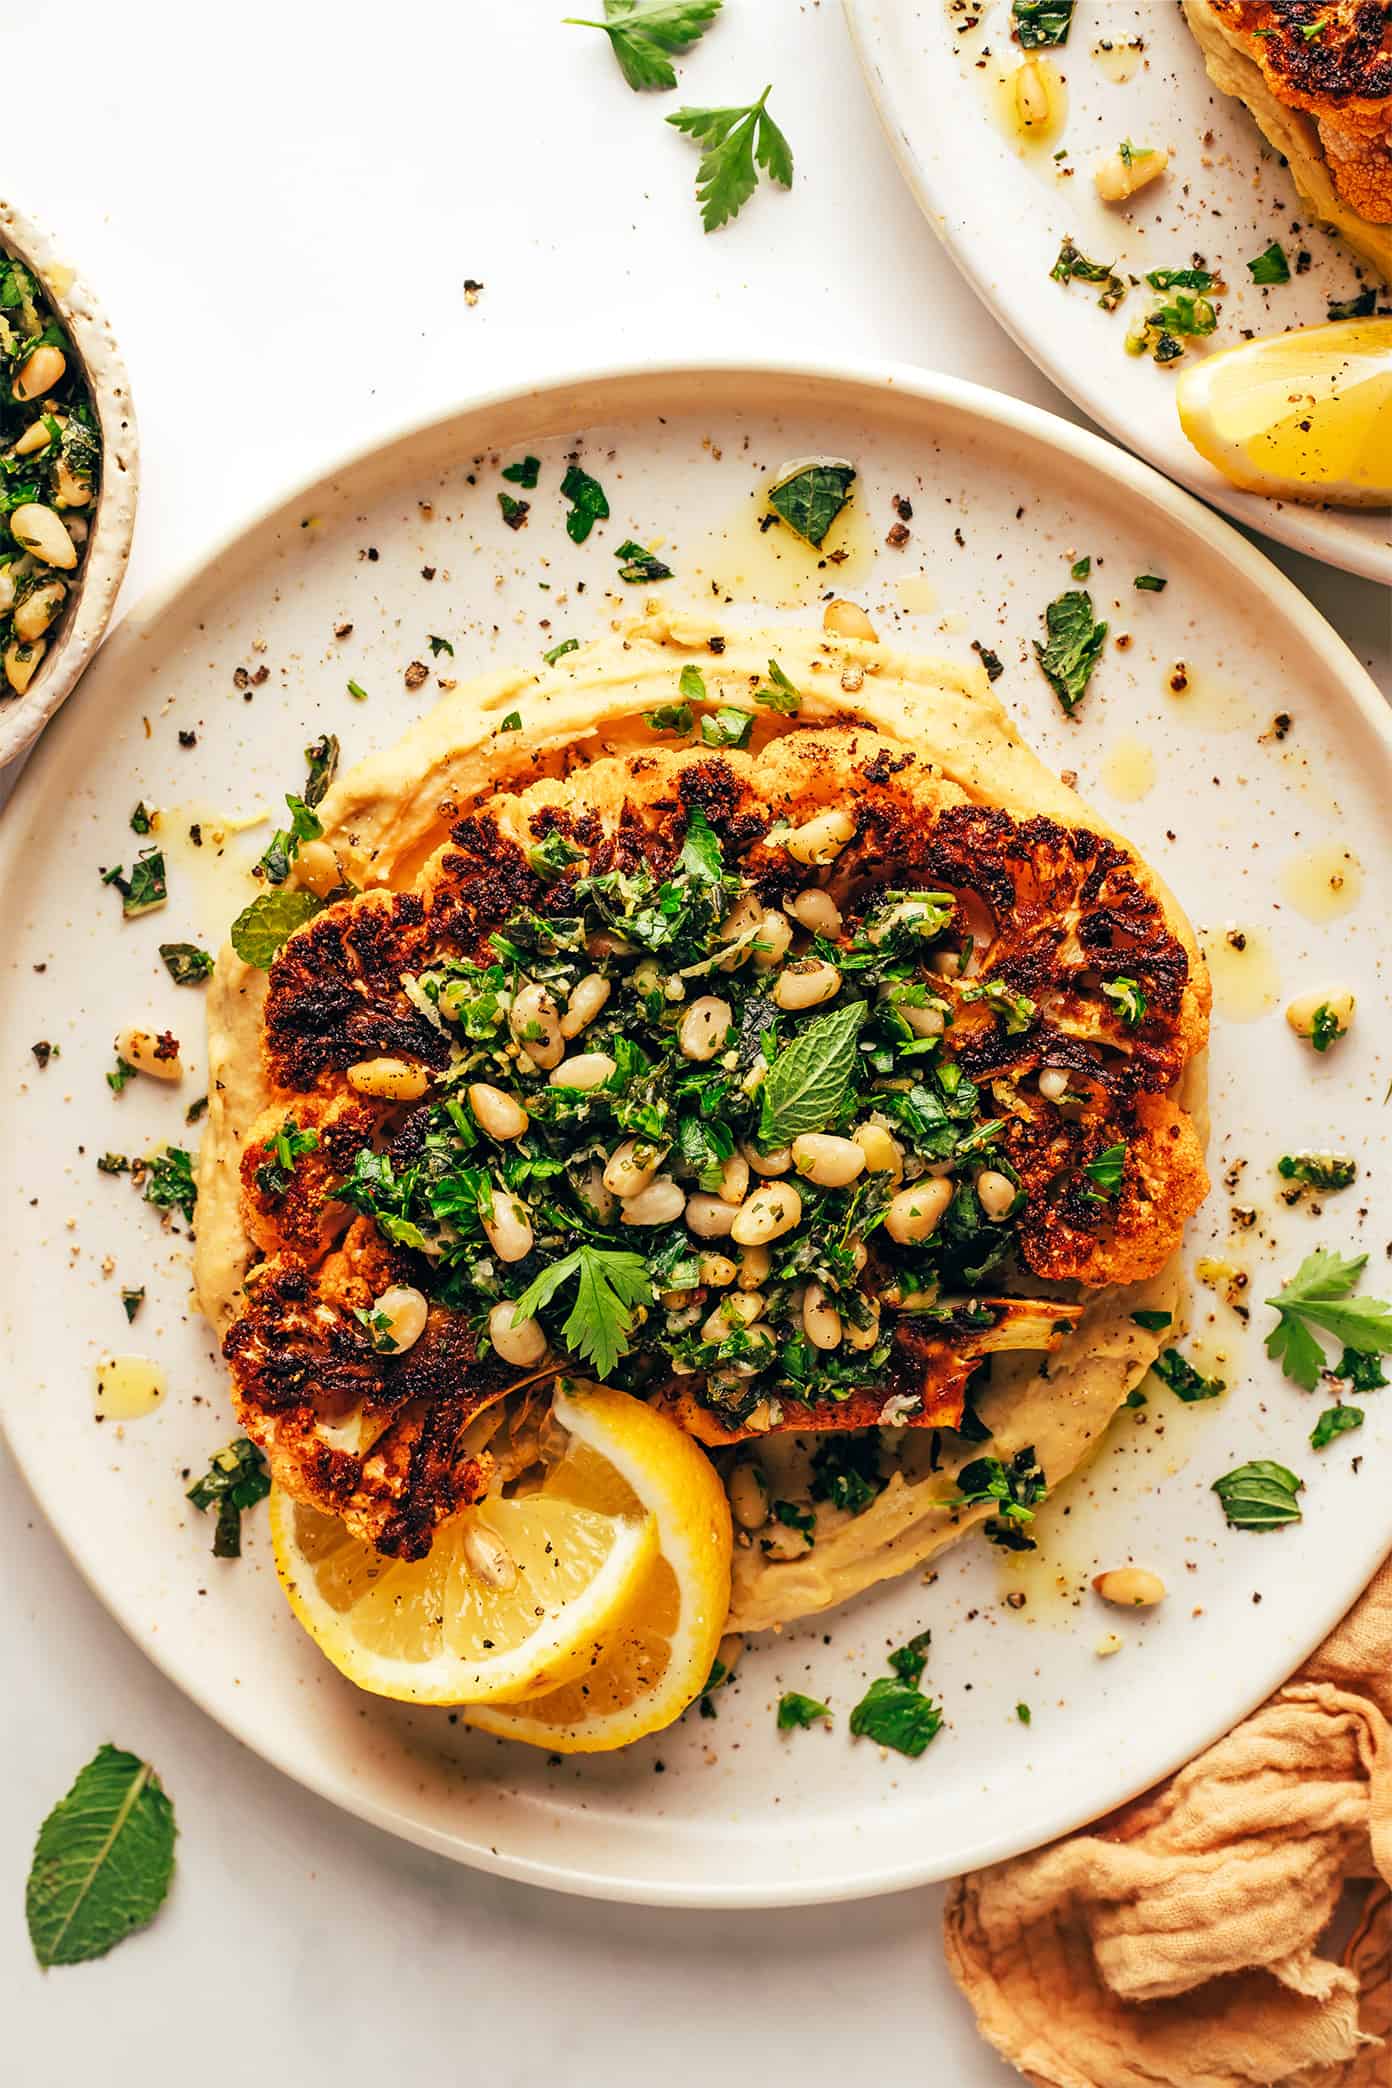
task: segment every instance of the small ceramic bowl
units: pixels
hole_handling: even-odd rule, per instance
[[[0,695],[0,768],[24,754],[70,693],[98,647],[111,616],[129,556],[135,516],[138,482],[138,441],[128,379],[110,324],[83,280],[59,256],[49,238],[0,197],[0,248],[23,262],[40,281],[76,352],[100,426],[103,452],[100,485],[75,591],[52,635],[43,662],[24,696]]]

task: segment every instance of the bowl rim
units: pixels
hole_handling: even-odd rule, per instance
[[[43,662],[33,688],[22,697],[0,698],[0,769],[24,755],[73,690],[100,643],[111,619],[131,551],[139,485],[139,441],[129,379],[110,321],[82,275],[61,257],[54,239],[0,195],[0,250],[19,259],[36,274],[76,348],[100,426],[103,448],[101,483],[76,597],[52,653]],[[53,287],[54,276],[71,278],[61,293]]]

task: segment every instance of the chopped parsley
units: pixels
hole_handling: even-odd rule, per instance
[[[1005,1035],[1013,1036],[1025,1033],[1038,1011],[1036,1002],[1028,996],[1014,992],[1003,979],[994,977],[987,980],[972,980],[960,988],[959,999],[964,1003],[984,1003],[1003,1018]]]
[[[158,908],[166,903],[167,893],[165,861],[162,851],[156,846],[141,851],[132,866],[128,880],[121,865],[102,872],[102,883],[116,888],[121,893],[124,918],[135,918]]]
[[[207,1472],[187,1490],[187,1499],[202,1512],[214,1507],[217,1511],[212,1551],[215,1557],[233,1559],[241,1557],[241,1515],[269,1495],[271,1483],[265,1457],[259,1448],[246,1437],[238,1437],[212,1457]]]
[[[745,106],[713,108],[683,108],[665,120],[704,148],[697,168],[696,191],[705,232],[713,232],[735,217],[757,187],[760,170],[785,190],[792,185],[794,169],[793,152],[765,106],[772,88],[767,86],[757,101]]]
[[[1086,1164],[1083,1171],[1094,1187],[1086,1193],[1095,1201],[1113,1197],[1119,1192],[1123,1180],[1126,1152],[1126,1144],[1118,1142],[1105,1148]]]
[[[1381,1366],[1379,1354],[1345,1347],[1333,1373],[1336,1377],[1347,1380],[1353,1390],[1368,1392],[1385,1387],[1389,1382]]]
[[[1103,285],[1098,301],[1104,310],[1115,311],[1127,294],[1127,285],[1115,272],[1112,262],[1102,263],[1091,261],[1076,245],[1070,237],[1064,237],[1058,255],[1049,272],[1051,279],[1065,286],[1074,280]]]
[[[565,25],[594,27],[606,33],[625,80],[633,91],[673,89],[677,81],[670,55],[684,52],[704,35],[720,11],[724,0],[604,0],[604,20],[564,17]]]
[[[1016,1716],[1019,1722],[1026,1726],[1030,1725],[1032,1716],[1030,1706],[1024,1702],[1018,1702],[1015,1708]]]
[[[958,1474],[959,1496],[947,1505],[958,1510],[972,1505],[993,1504],[995,1511],[983,1526],[989,1540],[1008,1550],[1035,1550],[1034,1540],[1026,1535],[1022,1526],[1033,1520],[1035,1507],[1047,1497],[1046,1476],[1036,1460],[1033,1445],[1016,1452],[1008,1464],[994,1457],[982,1457],[969,1461]]]
[[[510,530],[518,531],[526,524],[530,511],[531,503],[513,496],[502,490],[498,490],[497,499],[503,521]]]
[[[773,1502],[771,1511],[774,1519],[785,1527],[796,1529],[803,1537],[809,1549],[815,1545],[816,1519],[813,1511],[789,1500],[780,1499]]]
[[[1303,1260],[1294,1277],[1273,1297],[1265,1300],[1279,1315],[1265,1342],[1268,1355],[1280,1362],[1284,1374],[1306,1390],[1314,1390],[1327,1366],[1325,1355],[1313,1329],[1328,1334],[1359,1355],[1378,1356],[1392,1351],[1392,1307],[1383,1301],[1351,1295],[1367,1264],[1367,1254],[1346,1258],[1320,1247]]]
[[[854,1517],[866,1511],[888,1483],[882,1472],[878,1439],[873,1432],[828,1432],[818,1443],[812,1454],[809,1493],[813,1502],[824,1502]]]
[[[831,1723],[832,1715],[829,1705],[796,1691],[784,1693],[780,1698],[777,1711],[777,1726],[780,1731],[808,1728],[819,1722]]]
[[[1217,309],[1205,296],[1178,289],[1167,302],[1157,306],[1128,333],[1125,343],[1128,353],[1139,356],[1148,353],[1157,364],[1169,364],[1183,357],[1185,340],[1206,337],[1212,334],[1217,324]]]
[[[1157,291],[1184,289],[1197,292],[1207,292],[1218,287],[1220,279],[1201,267],[1184,268],[1161,268],[1146,272],[1144,279],[1148,286]]]
[[[270,1142],[271,1156],[255,1169],[255,1186],[265,1195],[273,1199],[282,1197],[293,1179],[297,1160],[302,1153],[317,1150],[319,1143],[318,1133],[312,1129],[300,1130],[292,1117],[286,1117]]]
[[[929,1636],[925,1631],[888,1656],[893,1674],[876,1678],[850,1714],[849,1729],[853,1737],[864,1737],[913,1759],[921,1756],[942,1726],[942,1711],[920,1688]]]
[[[573,462],[566,470],[560,486],[561,495],[571,504],[565,520],[566,531],[572,542],[579,544],[587,539],[595,523],[609,518],[610,507],[603,489],[599,482]]]
[[[355,679],[349,678],[346,684],[347,692],[355,701],[364,702],[368,700],[367,692]]]
[[[1124,1025],[1129,1028],[1139,1027],[1145,1017],[1148,1004],[1147,997],[1138,980],[1124,976],[1102,984],[1102,993],[1113,1002]]]
[[[1310,1436],[1311,1447],[1317,1451],[1325,1448],[1340,1435],[1360,1428],[1365,1420],[1364,1410],[1354,1405],[1337,1404],[1324,1410],[1319,1416]]]
[[[552,666],[561,658],[580,648],[580,641],[573,638],[562,641],[542,655],[545,665]]]
[[[767,492],[768,505],[799,536],[819,550],[831,528],[851,498],[851,489],[857,474],[855,465],[843,460],[823,459],[805,464],[772,485]]]
[[[141,837],[147,836],[153,831],[155,820],[154,812],[142,801],[138,802],[131,815],[129,823],[131,831]]]
[[[113,1069],[107,1073],[105,1077],[108,1085],[114,1094],[120,1095],[130,1080],[136,1076],[136,1068],[118,1055]]]
[[[1135,576],[1132,586],[1138,591],[1156,593],[1163,592],[1168,584],[1167,578],[1147,573]]]
[[[584,851],[574,846],[557,830],[527,850],[527,860],[530,867],[539,875],[549,880],[559,879],[572,865],[584,860]]]
[[[514,711],[505,715],[497,728],[501,732],[521,731],[522,727],[522,720],[520,712]]]
[[[977,653],[989,681],[993,683],[1000,678],[1004,671],[1004,666],[998,655],[979,641],[973,640],[970,647]]]
[[[137,1316],[146,1297],[146,1290],[144,1286],[132,1288],[121,1288],[120,1299],[128,1324],[133,1323]]]
[[[1076,581],[1082,582],[1090,578],[1092,562],[1090,555],[1085,555],[1074,562],[1070,569],[1071,577]]]
[[[522,459],[503,468],[501,474],[504,479],[520,486],[525,490],[534,490],[538,484],[540,468],[540,460],[533,455],[529,454]]]
[[[1322,1003],[1315,1011],[1311,1022],[1310,1041],[1315,1052],[1322,1055],[1337,1041],[1347,1034],[1347,1026],[1343,1024],[1335,1010],[1327,1003]]]
[[[1035,657],[1065,713],[1072,716],[1085,695],[1108,633],[1108,624],[1095,618],[1091,595],[1085,590],[1067,591],[1048,604],[1045,612],[1046,642],[1033,641]]]
[[[768,679],[757,686],[754,692],[754,702],[784,716],[798,716],[801,708],[801,695],[776,660],[771,658],[768,662]]]
[[[677,702],[658,707],[644,714],[644,720],[649,729],[657,733],[667,733],[686,734],[692,731],[694,724],[694,714],[689,703]]]
[[[1205,1377],[1173,1347],[1168,1347],[1156,1358],[1151,1367],[1155,1374],[1182,1402],[1187,1404],[1203,1402],[1220,1396],[1226,1388],[1225,1380]]]
[[[626,583],[634,584],[660,581],[672,577],[672,569],[655,555],[633,540],[628,540],[616,551],[615,556],[620,562],[619,578]]]
[[[1378,293],[1375,286],[1369,285],[1360,292],[1345,300],[1330,300],[1327,304],[1327,319],[1331,322],[1368,317],[1376,313]]]
[[[434,634],[428,634],[428,645],[433,657],[437,658],[442,654],[454,658],[454,648],[452,643],[444,637]]]
[[[1067,42],[1076,0],[1012,0],[1013,34],[1023,49],[1031,49],[1058,46]]]
[[[700,722],[700,734],[703,744],[716,748],[733,748],[742,749],[747,746],[754,723],[754,715],[737,707],[722,705],[712,713],[704,714]]]
[[[198,1193],[192,1170],[192,1156],[184,1149],[168,1146],[151,1158],[145,1178],[144,1200],[162,1210],[178,1209],[188,1223],[192,1224]]]
[[[1275,285],[1287,283],[1291,278],[1291,271],[1285,251],[1280,242],[1273,240],[1262,253],[1248,261],[1247,266],[1255,285]]]
[[[1333,1193],[1351,1186],[1358,1174],[1357,1161],[1350,1156],[1332,1153],[1302,1151],[1284,1155],[1277,1162],[1278,1173],[1285,1179],[1295,1181],[1324,1193]]]
[[[1155,1309],[1141,1309],[1131,1313],[1130,1317],[1133,1322],[1147,1331],[1160,1332],[1170,1327],[1173,1321],[1173,1315],[1170,1311]]]
[[[159,945],[159,954],[172,980],[178,985],[195,985],[204,982],[214,970],[214,961],[211,955],[192,943],[169,943]]]
[[[1218,1495],[1229,1527],[1263,1531],[1300,1521],[1302,1514],[1296,1497],[1305,1484],[1284,1465],[1266,1460],[1258,1460],[1242,1465],[1214,1482],[1211,1489]]]

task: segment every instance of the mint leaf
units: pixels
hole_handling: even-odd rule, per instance
[[[245,908],[232,924],[230,938],[234,951],[245,963],[259,969],[268,970],[288,937],[320,911],[325,902],[305,888],[279,888],[260,895]]]
[[[675,88],[677,76],[666,54],[683,52],[702,37],[720,11],[724,0],[604,0],[604,20],[564,17],[564,25],[596,27],[606,33],[627,84],[635,91]]]
[[[866,1003],[855,1001],[809,1021],[776,1058],[761,1089],[761,1116],[757,1142],[764,1152],[788,1145],[797,1135],[819,1131],[839,1115],[855,1070],[857,1037],[869,1011]]]
[[[214,970],[214,961],[210,954],[190,943],[159,944],[159,954],[171,978],[176,984],[189,985],[202,983]]]
[[[1150,1368],[1183,1403],[1197,1403],[1218,1397],[1226,1389],[1225,1380],[1203,1377],[1174,1347],[1169,1347],[1158,1356]]]
[[[786,1692],[780,1698],[777,1713],[777,1726],[780,1731],[810,1727],[821,1720],[830,1723],[832,1716],[829,1705],[798,1692]]]
[[[712,232],[733,218],[756,189],[759,168],[783,188],[792,186],[793,156],[787,141],[765,109],[771,85],[750,105],[719,108],[683,108],[665,120],[705,147],[697,172],[697,195],[705,231]]]
[[[1067,591],[1048,604],[1045,612],[1046,642],[1033,641],[1036,659],[1065,713],[1071,716],[1084,697],[1108,632],[1108,623],[1095,619],[1091,595],[1085,590]]]
[[[1314,1390],[1326,1365],[1324,1353],[1310,1328],[1317,1327],[1341,1343],[1364,1354],[1379,1355],[1392,1351],[1392,1307],[1383,1301],[1350,1296],[1367,1263],[1367,1254],[1346,1259],[1321,1247],[1305,1258],[1294,1276],[1275,1296],[1264,1301],[1278,1312],[1278,1321],[1265,1338],[1267,1354],[1281,1363],[1284,1374],[1307,1390]]]
[[[1296,1497],[1304,1483],[1286,1467],[1268,1460],[1257,1460],[1237,1468],[1213,1483],[1212,1490],[1219,1495],[1229,1527],[1265,1530],[1301,1520],[1301,1512]]]
[[[1321,1413],[1310,1436],[1311,1447],[1317,1450],[1323,1449],[1339,1435],[1360,1428],[1365,1420],[1364,1411],[1357,1406],[1340,1404],[1326,1409]]]
[[[767,494],[768,504],[794,532],[818,549],[849,500],[851,487],[857,475],[855,465],[844,460],[824,459],[805,464],[770,487]]]
[[[151,1922],[166,1897],[173,1869],[175,1825],[172,1806],[148,1762],[105,1744],[44,1821],[38,1835],[26,1889],[26,1922],[35,1957],[42,1967],[83,1962],[106,1953],[129,1934]]]
[[[1133,1322],[1147,1331],[1157,1332],[1165,1330],[1172,1324],[1173,1316],[1169,1311],[1154,1309],[1144,1309],[1133,1312],[1130,1316]]]
[[[1283,284],[1291,280],[1291,271],[1285,251],[1278,241],[1273,240],[1263,252],[1246,263],[1254,284],[1262,285]]]

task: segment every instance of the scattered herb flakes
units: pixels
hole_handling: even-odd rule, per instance
[[[1327,1003],[1323,1003],[1315,1010],[1312,1020],[1309,1040],[1316,1053],[1323,1055],[1337,1041],[1347,1034],[1347,1025],[1343,1023],[1335,1010]]]
[[[1034,1540],[1026,1535],[1022,1526],[1034,1520],[1034,1510],[1047,1496],[1047,1481],[1031,1444],[1016,1452],[1008,1464],[989,1456],[975,1459],[964,1465],[958,1475],[959,1495],[949,1506],[954,1509],[991,1503],[994,1512],[983,1526],[989,1541],[1011,1550],[1035,1549]]]
[[[497,499],[504,523],[513,531],[519,530],[526,524],[531,504],[527,501],[518,499],[504,491],[500,490],[497,495]]]
[[[865,1002],[853,1002],[806,1022],[776,1056],[760,1091],[762,1105],[757,1144],[766,1153],[790,1144],[794,1137],[820,1131],[836,1119],[849,1092],[855,1067],[859,1032],[870,1011]]]
[[[1156,307],[1127,334],[1125,345],[1128,353],[1139,356],[1148,353],[1157,364],[1165,365],[1183,357],[1185,339],[1206,337],[1214,332],[1217,322],[1217,310],[1205,296],[1177,289],[1168,301]]]
[[[849,1729],[853,1737],[864,1737],[913,1759],[922,1755],[943,1724],[940,1707],[919,1689],[920,1664],[912,1676],[902,1672],[876,1678],[850,1714]],[[892,1654],[891,1663],[900,1656]]]
[[[305,888],[279,888],[258,896],[235,918],[230,931],[230,939],[236,955],[253,968],[268,970],[288,937],[321,910],[325,902]]]
[[[1306,1390],[1314,1390],[1326,1366],[1325,1353],[1311,1328],[1318,1328],[1357,1353],[1376,1356],[1392,1351],[1392,1306],[1379,1300],[1351,1295],[1367,1263],[1367,1254],[1347,1258],[1319,1247],[1302,1262],[1294,1277],[1273,1297],[1264,1301],[1276,1309],[1279,1319],[1266,1338],[1266,1353],[1281,1363],[1284,1374]]]
[[[679,694],[688,703],[708,701],[706,684],[700,668],[693,663],[689,663],[682,668],[679,679]]]
[[[976,652],[986,673],[989,682],[993,683],[1000,678],[1004,671],[1003,664],[998,655],[979,641],[973,640],[970,648]]]
[[[190,943],[168,943],[159,945],[159,954],[172,980],[178,985],[194,985],[202,983],[210,976],[214,968],[214,960],[209,953]]]
[[[1129,1314],[1133,1322],[1147,1331],[1160,1332],[1170,1327],[1173,1321],[1173,1315],[1169,1311],[1157,1309],[1142,1309]]]
[[[660,581],[672,577],[672,569],[655,555],[633,540],[627,540],[614,554],[620,562],[619,578],[629,585]]]
[[[192,1157],[187,1150],[172,1146],[167,1146],[150,1159],[144,1185],[144,1200],[162,1210],[178,1209],[187,1223],[192,1224],[198,1193],[192,1170]]]
[[[433,657],[438,658],[442,653],[453,659],[455,649],[450,641],[443,637],[435,634],[428,634],[428,645]]]
[[[1071,716],[1084,698],[1108,633],[1108,623],[1095,619],[1091,595],[1085,590],[1065,592],[1048,604],[1045,612],[1046,642],[1033,641],[1036,659],[1065,713]]]
[[[694,725],[694,714],[689,703],[677,702],[658,707],[644,714],[644,720],[649,729],[657,733],[669,732],[683,734],[691,732]]]
[[[1090,577],[1092,561],[1090,555],[1080,558],[1071,565],[1071,577],[1078,582],[1084,581]]]
[[[1114,271],[1113,264],[1094,262],[1085,256],[1070,237],[1064,237],[1058,255],[1049,272],[1051,279],[1063,285],[1076,281],[1103,285],[1098,301],[1104,310],[1115,311],[1127,294],[1127,285]]]
[[[284,1119],[269,1142],[269,1157],[255,1169],[255,1186],[265,1195],[274,1199],[282,1197],[291,1185],[299,1155],[318,1149],[320,1135],[313,1129],[300,1130],[291,1116]]]
[[[44,1821],[38,1836],[26,1886],[26,1921],[33,1952],[41,1967],[80,1963],[103,1955],[128,1935],[150,1923],[164,1901],[172,1875],[176,1829],[172,1806],[150,1764],[109,1744],[102,1746]]]
[[[121,894],[124,917],[133,919],[166,904],[167,892],[165,861],[162,851],[156,846],[140,851],[127,880],[122,864],[102,872],[102,883],[116,888]]]
[[[769,506],[795,533],[818,550],[850,499],[852,486],[857,474],[855,465],[845,460],[823,459],[802,464],[769,487],[766,497]]]
[[[1247,261],[1247,266],[1255,285],[1272,285],[1283,284],[1291,280],[1291,271],[1285,251],[1280,242],[1274,240],[1257,256]]]
[[[1282,1155],[1277,1163],[1277,1171],[1285,1180],[1293,1180],[1324,1193],[1335,1193],[1352,1185],[1358,1175],[1358,1164],[1352,1156],[1333,1153],[1303,1150],[1293,1154]]]
[[[809,1549],[814,1546],[816,1537],[816,1519],[814,1511],[795,1502],[783,1499],[773,1501],[771,1510],[773,1518],[783,1526],[797,1530],[803,1537]]]
[[[1187,268],[1161,268],[1146,272],[1144,279],[1149,287],[1160,292],[1176,288],[1202,292],[1206,292],[1219,287],[1219,278],[1202,268],[1191,267]]]
[[[240,1436],[214,1455],[205,1474],[187,1489],[187,1499],[202,1513],[215,1506],[217,1511],[212,1550],[214,1556],[232,1560],[241,1556],[241,1515],[267,1497],[272,1487],[266,1460],[260,1449],[248,1439]]]
[[[514,711],[507,714],[500,722],[499,731],[509,732],[522,730],[522,720],[520,712]]]
[[[603,489],[599,482],[572,462],[561,481],[560,493],[571,504],[565,523],[568,536],[576,544],[583,543],[588,537],[595,523],[609,518],[610,507]]]
[[[828,1432],[822,1436],[812,1454],[809,1493],[813,1502],[827,1502],[833,1507],[854,1517],[864,1512],[885,1488],[888,1482],[882,1472],[878,1438],[873,1431],[844,1433]]]
[[[552,882],[563,876],[570,867],[584,859],[584,851],[573,845],[562,833],[553,831],[540,842],[530,847],[527,852],[528,865],[540,876]]]
[[[798,1692],[784,1692],[780,1698],[777,1711],[777,1727],[781,1732],[799,1728],[806,1729],[820,1722],[831,1723],[832,1715],[829,1705]]]
[[[665,120],[704,147],[697,171],[696,192],[706,233],[712,232],[734,218],[756,188],[760,169],[785,190],[792,185],[794,166],[792,148],[766,109],[771,86],[754,102],[743,107],[683,108]]]
[[[1362,1427],[1365,1418],[1364,1410],[1354,1405],[1337,1404],[1324,1410],[1319,1416],[1309,1439],[1313,1449],[1322,1450],[1339,1436]]]
[[[580,648],[580,641],[573,638],[562,641],[543,654],[543,662],[548,666],[553,666],[559,659]]]
[[[522,459],[503,468],[501,474],[504,479],[520,486],[526,490],[534,490],[538,484],[540,468],[540,459],[529,454]]]
[[[1012,0],[1012,33],[1022,48],[1029,50],[1066,44],[1073,16],[1075,0]]]
[[[207,1112],[209,1105],[209,1097],[205,1093],[190,1103],[185,1113],[185,1123],[190,1126],[194,1125],[200,1121]]]
[[[1144,592],[1157,593],[1163,592],[1168,584],[1168,579],[1152,574],[1147,573],[1135,576],[1133,583],[1135,590]]]
[[[1126,1144],[1119,1142],[1105,1148],[1084,1165],[1084,1173],[1094,1186],[1088,1193],[1095,1201],[1113,1197],[1118,1193],[1123,1180],[1126,1152]]]
[[[120,1298],[128,1325],[134,1322],[146,1298],[146,1290],[144,1286],[132,1288],[121,1288]]]
[[[1360,292],[1345,300],[1332,300],[1327,303],[1327,318],[1330,322],[1368,317],[1376,313],[1378,292],[1374,286],[1369,285]]]
[[[1015,1713],[1018,1721],[1027,1727],[1031,1724],[1032,1716],[1030,1706],[1024,1702],[1018,1702],[1015,1708]]]
[[[135,807],[130,817],[129,825],[132,832],[141,837],[147,836],[153,831],[155,823],[155,813],[141,800]]]
[[[1168,1347],[1156,1358],[1151,1367],[1155,1374],[1184,1404],[1197,1403],[1219,1397],[1226,1389],[1226,1382],[1220,1378],[1206,1378],[1173,1347]]]
[[[931,1632],[926,1629],[913,1637],[903,1646],[892,1651],[888,1657],[888,1664],[898,1678],[915,1686],[919,1684],[927,1664],[928,1653],[931,1643]]]
[[[754,702],[781,715],[798,716],[801,708],[801,695],[774,658],[768,660],[768,679],[754,690]]]
[[[1300,1521],[1303,1517],[1296,1497],[1305,1483],[1283,1465],[1267,1460],[1258,1460],[1242,1465],[1214,1482],[1211,1489],[1219,1496],[1229,1527],[1261,1531]]]
[[[110,1151],[98,1157],[96,1164],[99,1172],[113,1176],[131,1172],[131,1162],[127,1156]]]
[[[704,715],[700,722],[700,733],[703,744],[717,748],[732,747],[742,749],[747,746],[754,723],[754,714],[735,707],[722,705],[715,712]]]
[[[368,694],[355,679],[350,678],[346,684],[347,692],[355,701],[364,702],[368,700]]]
[[[652,1309],[656,1298],[643,1255],[629,1251],[605,1249],[584,1244],[544,1269],[518,1300],[514,1319],[518,1324],[536,1314],[566,1284],[575,1278],[575,1299],[564,1329],[568,1351],[578,1359],[592,1363],[599,1379],[605,1379],[621,1356],[627,1354],[638,1314]]]
[[[669,55],[683,53],[704,35],[720,11],[724,0],[604,0],[604,20],[564,17],[565,25],[594,27],[606,33],[625,80],[633,91],[674,89],[678,82]]]
[[[1143,1022],[1148,1006],[1147,997],[1138,980],[1125,976],[1103,983],[1102,993],[1112,1001],[1124,1026],[1128,1028],[1136,1028]]]
[[[136,1074],[136,1068],[118,1055],[113,1069],[107,1073],[105,1077],[108,1085],[114,1094],[120,1095],[128,1083]]]
[[[1353,1390],[1368,1392],[1383,1388],[1390,1382],[1382,1369],[1379,1354],[1345,1347],[1333,1373],[1336,1377],[1347,1380]]]

